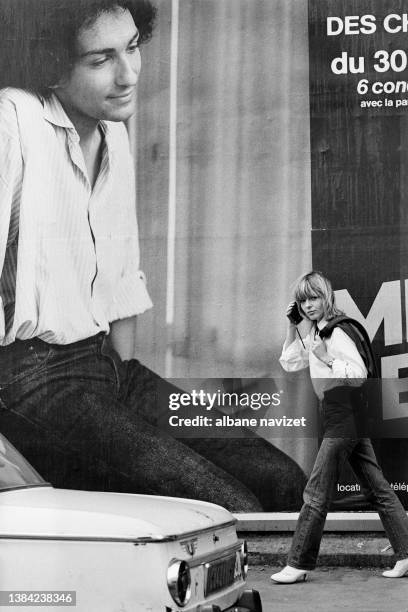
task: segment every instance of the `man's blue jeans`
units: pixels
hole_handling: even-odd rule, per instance
[[[27,458],[45,479],[58,487],[158,494],[200,499],[220,504],[232,510],[250,512],[275,507],[283,495],[282,472],[287,480],[286,496],[293,495],[293,504],[298,505],[305,478],[299,467],[283,453],[261,438],[177,441],[161,430],[160,419],[168,417],[168,406],[160,405],[159,390],[162,398],[178,390],[136,360],[122,361],[110,347],[105,335],[101,335],[65,346],[48,344],[38,339],[14,342],[10,347],[0,348],[0,430]],[[203,442],[197,453],[194,448],[196,442]]]
[[[408,558],[408,518],[400,502],[384,476],[377,462],[371,442],[368,438],[359,439],[324,437],[309,480],[304,491],[304,504],[301,510],[288,558],[288,564],[295,568],[309,570],[315,568],[327,512],[338,482],[343,464],[348,460],[360,483],[362,491],[367,499],[378,512],[386,533],[398,559]]]

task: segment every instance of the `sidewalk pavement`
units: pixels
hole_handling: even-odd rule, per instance
[[[270,575],[280,569],[275,567],[256,566],[250,569],[248,576],[248,587],[257,589],[260,593],[264,612],[397,612],[408,612],[408,577],[399,579],[389,579],[382,577],[380,569],[332,568],[319,568],[309,574],[306,582],[289,585],[281,585],[270,581]]]

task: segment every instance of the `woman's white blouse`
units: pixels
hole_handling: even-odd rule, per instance
[[[284,345],[279,361],[284,369],[289,372],[294,372],[309,367],[313,386],[318,397],[322,400],[324,391],[340,385],[348,384],[354,386],[359,386],[367,377],[367,370],[360,354],[357,349],[355,344],[347,334],[338,327],[335,327],[330,337],[324,339],[329,357],[333,362],[332,369],[315,356],[311,350],[312,339],[317,329],[313,328],[303,340],[305,349],[298,338],[288,345]],[[320,330],[328,323],[322,320],[318,325]]]

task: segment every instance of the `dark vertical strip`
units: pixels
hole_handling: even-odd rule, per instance
[[[347,289],[363,315],[367,315],[383,282],[404,280],[407,270],[405,178],[406,170],[404,162],[406,155],[404,139],[401,134],[406,122],[406,109],[391,107],[362,107],[360,101],[385,99],[370,92],[365,96],[358,95],[356,88],[360,79],[367,78],[368,82],[406,79],[406,71],[399,75],[389,72],[384,76],[373,70],[373,56],[376,50],[408,49],[405,33],[388,35],[382,26],[385,15],[392,13],[402,14],[408,12],[408,2],[361,0],[353,2],[345,0],[309,0],[310,107],[311,121],[312,242],[314,268],[322,270],[332,281],[335,289]],[[406,482],[408,470],[408,440],[377,440],[377,449],[389,480]],[[345,17],[351,15],[375,15],[377,27],[375,33],[331,36],[327,36],[327,17],[339,17],[345,24]],[[345,52],[351,57],[365,57],[364,74],[333,74],[330,61]],[[405,352],[405,345],[384,346],[384,325],[380,325],[374,340],[374,348],[378,357]],[[407,505],[408,497],[406,493],[402,495]]]

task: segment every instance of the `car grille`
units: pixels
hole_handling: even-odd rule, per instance
[[[236,552],[234,554],[216,561],[205,564],[205,573],[206,577],[205,582],[205,597],[219,590],[227,587],[233,584],[236,579],[240,578],[241,574],[239,557]]]

